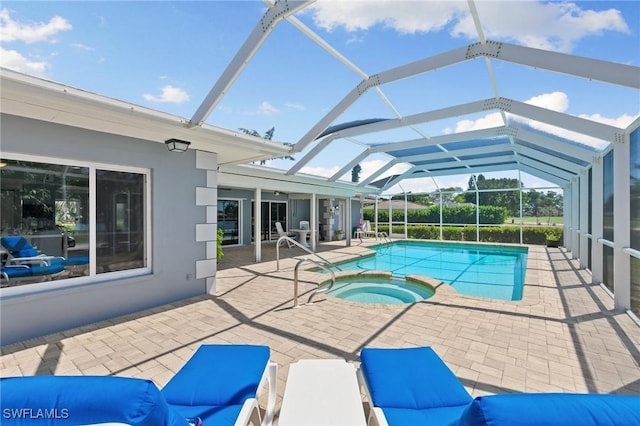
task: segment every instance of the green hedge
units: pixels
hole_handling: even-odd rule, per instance
[[[450,207],[443,207],[443,223],[476,223],[476,210],[474,206],[452,206]],[[503,207],[495,206],[480,206],[479,217],[480,224],[501,224],[505,222],[509,216],[509,210]],[[425,209],[407,211],[407,222],[412,223],[440,223],[440,207],[436,205]],[[392,221],[397,222],[404,222],[404,210],[392,210]],[[388,222],[388,210],[378,210],[378,222]],[[367,209],[363,214],[365,220],[375,222],[374,211]]]
[[[520,231],[519,227],[513,226],[500,226],[496,227],[480,227],[479,240],[481,242],[506,243],[520,243]],[[562,241],[563,230],[561,227],[547,226],[538,226],[534,227],[523,227],[523,244],[546,245],[546,233],[553,232],[560,235],[560,241]],[[476,226],[470,226],[458,227],[454,226],[443,226],[443,240],[452,241],[476,241]],[[408,225],[408,239],[431,239],[436,240],[440,239],[440,227],[432,225]],[[400,234],[404,233],[404,225],[393,225],[393,233]],[[388,234],[389,226],[385,225],[379,224],[377,229]]]

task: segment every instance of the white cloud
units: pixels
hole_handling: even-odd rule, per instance
[[[584,9],[574,3],[556,2],[512,1],[480,1],[476,3],[485,36],[487,39],[514,41],[530,47],[567,52],[571,51],[576,42],[589,35],[600,35],[604,31],[613,31],[628,33],[629,29],[620,12],[615,9],[599,11]],[[469,38],[477,38],[477,33],[471,16],[467,15],[456,23],[451,33],[455,35],[462,35]]]
[[[15,50],[7,50],[0,47],[0,65],[3,67],[27,74],[43,77],[50,65],[46,62],[42,61],[31,61]]]
[[[501,113],[495,112],[487,115],[479,119],[475,120],[462,120],[458,122],[456,126],[455,133],[462,132],[470,131],[489,128],[496,127],[503,125],[504,123],[502,119]]]
[[[624,113],[621,117],[611,118],[605,117],[599,114],[595,114],[589,115],[583,114],[578,116],[580,117],[591,120],[623,129],[627,128],[638,116],[632,116]]]
[[[293,109],[300,111],[302,111],[306,110],[305,106],[300,104],[292,103],[285,103],[285,107]]]
[[[267,116],[279,113],[281,111],[275,107],[270,103],[267,101],[263,101],[258,108],[257,113],[257,114],[262,115],[267,115]]]
[[[314,176],[320,176],[328,178],[332,176],[340,169],[337,165],[330,168],[328,168],[317,166],[305,166],[299,171],[304,174],[308,174]]]
[[[180,103],[185,102],[189,100],[189,95],[183,90],[179,88],[174,87],[170,85],[167,85],[162,88],[162,92],[160,96],[156,96],[149,94],[143,94],[144,99],[150,102],[159,103]]]
[[[569,52],[578,41],[587,36],[601,34],[605,31],[629,33],[629,29],[620,12],[614,8],[601,11],[584,9],[573,3],[525,1],[476,1],[476,5],[485,37],[496,40],[514,41],[527,46]],[[390,28],[402,34],[439,31],[449,27],[452,35],[465,37],[471,40],[478,40],[478,35],[466,2],[457,1],[348,1],[320,0],[309,8],[313,14],[314,23],[319,27],[329,31],[341,28],[349,32],[364,31],[378,25]]]
[[[329,31],[341,27],[350,32],[368,29],[376,25],[382,25],[395,30],[400,33],[410,33],[435,31],[440,30],[456,16],[466,10],[466,3],[453,1],[445,2],[395,1],[342,1],[326,0],[314,3],[310,8],[313,13],[313,20],[316,25]]]
[[[32,43],[42,41],[55,41],[53,37],[60,32],[64,31],[68,31],[72,29],[72,25],[65,19],[59,16],[55,16],[45,23],[38,23],[26,24],[17,22],[12,19],[7,8],[0,10],[0,41],[7,42],[20,41],[28,43]]]
[[[568,108],[569,104],[569,100],[567,95],[563,92],[556,91],[556,92],[549,93],[535,96],[524,102],[525,103],[559,112],[565,112]]]
[[[95,51],[95,48],[85,45],[81,43],[73,43],[72,46],[81,50],[88,51]]]

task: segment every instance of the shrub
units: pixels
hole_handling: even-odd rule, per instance
[[[443,207],[443,223],[476,223],[476,210],[474,206],[465,206],[455,206]],[[480,224],[501,224],[505,222],[509,216],[509,212],[507,208],[496,206],[480,206],[479,213]],[[411,210],[407,210],[407,221],[410,223],[440,223],[440,207],[437,205],[425,209]],[[404,210],[397,210],[392,210],[392,222],[404,222]],[[389,222],[388,210],[378,210],[378,222]],[[373,222],[375,221],[373,210],[365,210],[363,214],[364,219]]]
[[[218,228],[217,230],[216,247],[216,257],[218,262],[221,261],[224,255],[222,247],[222,244],[224,236],[224,232],[222,228]]]
[[[479,242],[504,243],[511,243],[516,244],[520,243],[520,227],[511,225],[503,226],[481,227],[479,231]],[[554,233],[560,241],[563,236],[563,229],[556,227],[533,226],[531,227],[523,227],[522,232],[523,240],[523,244],[541,245],[545,245],[547,240],[547,234]],[[443,226],[442,231],[443,240],[448,241],[476,241],[476,226]],[[436,225],[409,225],[407,230],[409,239],[425,239],[440,240],[440,227]],[[404,234],[404,225],[393,225],[393,233],[398,234]],[[388,224],[378,224],[378,231],[389,233],[389,228]]]

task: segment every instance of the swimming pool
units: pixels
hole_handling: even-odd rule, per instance
[[[448,283],[460,294],[504,300],[521,300],[525,274],[528,249],[524,247],[496,246],[477,244],[426,242],[420,241],[398,241],[391,243],[370,247],[377,253],[373,255],[337,264],[341,271],[390,271],[392,276],[403,277],[410,275],[419,275],[434,278]]]
[[[408,280],[396,278],[375,276],[345,276],[337,278],[333,287],[326,294],[353,302],[377,304],[397,304],[414,303],[431,297],[435,292],[432,287],[412,282]]]

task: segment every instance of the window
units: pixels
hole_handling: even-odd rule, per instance
[[[2,286],[25,284],[51,279],[55,280],[147,268],[148,261],[148,171],[128,170],[109,170],[105,168],[79,164],[54,164],[28,160],[2,159],[0,171],[0,232],[3,237],[9,236],[22,237],[50,264],[62,262],[64,270],[41,276],[4,280]],[[2,265],[20,262],[8,247],[2,247]],[[95,258],[95,270],[91,270],[92,259]]]
[[[631,247],[636,250],[640,250],[640,129],[633,131],[630,138],[630,226],[630,237]]]
[[[614,230],[614,172],[613,168],[614,164],[613,151],[604,156],[603,167],[603,239],[613,242]],[[614,252],[611,247],[603,246],[603,276],[604,284],[614,293]]]
[[[145,261],[146,257],[144,240],[145,234],[145,205],[144,201],[145,175],[127,172],[96,170],[96,265],[98,273],[102,273],[141,268],[146,266]]]
[[[217,224],[218,228],[223,230],[223,238],[222,245],[236,245],[240,243],[239,237],[240,221],[240,204],[238,200],[233,200],[219,199],[217,203]]]
[[[636,129],[631,135],[630,140],[630,231],[630,245],[632,249],[640,251],[640,129]],[[635,257],[631,257],[630,273],[631,281],[630,285],[631,297],[631,309],[636,315],[640,315],[640,258]]]
[[[603,167],[603,238],[612,242],[614,241],[614,170],[614,162],[613,151],[611,151],[606,155],[604,156]]]

